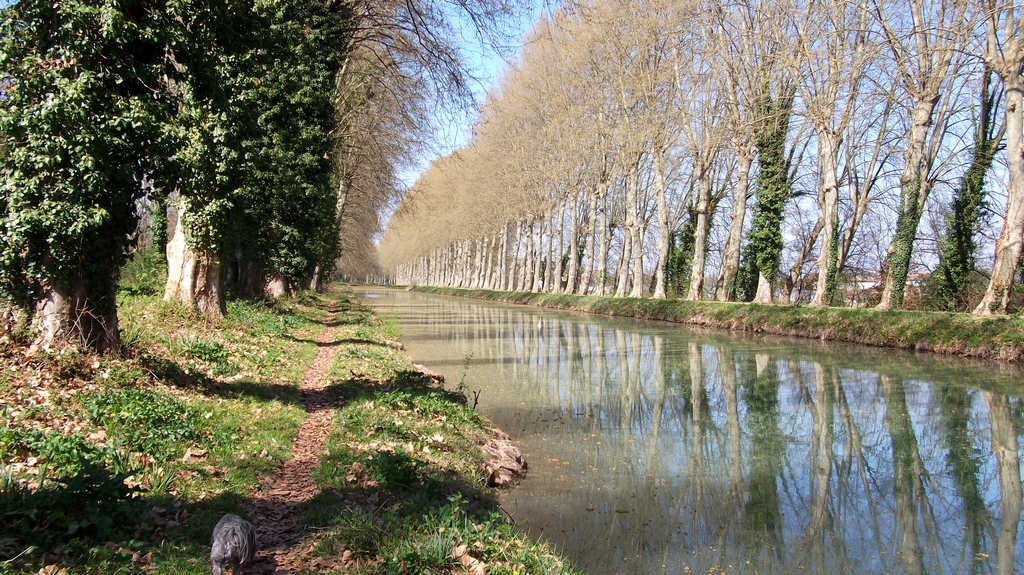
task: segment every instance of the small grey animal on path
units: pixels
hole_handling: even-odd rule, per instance
[[[256,551],[255,532],[251,524],[247,521],[233,514],[225,514],[214,528],[211,541],[211,553],[210,557],[213,575],[223,575],[224,567],[229,564],[233,575],[241,575],[240,566],[244,564],[248,565],[252,563]]]

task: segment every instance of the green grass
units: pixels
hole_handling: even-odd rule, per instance
[[[857,309],[780,304],[766,305],[742,303],[702,302],[512,292],[450,288],[416,287],[417,291],[608,315],[667,321],[693,325],[895,348],[928,351],[953,355],[1015,361],[1024,361],[1024,318],[1019,315],[985,317],[962,313],[922,311],[882,311],[865,308]]]

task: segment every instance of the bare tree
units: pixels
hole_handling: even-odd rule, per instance
[[[888,251],[887,272],[879,310],[901,307],[914,243],[924,206],[934,183],[933,166],[940,147],[936,142],[942,138],[948,117],[944,100],[949,96],[953,82],[966,62],[973,18],[967,0],[911,0],[905,4],[897,4],[881,0],[874,0],[874,13],[883,31],[899,84],[911,100],[910,125],[904,157],[905,164],[900,180],[901,191],[896,230]]]
[[[869,16],[869,8],[865,0],[840,0],[828,3],[807,3],[803,11],[795,13],[798,34],[796,71],[805,115],[813,126],[817,135],[818,167],[818,201],[821,244],[817,261],[818,277],[812,305],[821,306],[831,303],[834,294],[838,260],[839,228],[839,157],[842,140],[850,123],[868,59],[875,56],[867,40]]]
[[[973,312],[979,314],[992,314],[996,305],[999,312],[1006,313],[1012,284],[1020,258],[1024,236],[1024,142],[1021,137],[1024,125],[1024,77],[1021,70],[1024,63],[1024,23],[1020,9],[1013,3],[998,3],[992,0],[984,0],[983,5],[985,10],[986,32],[985,63],[1000,76],[1004,84],[1006,97],[1005,116],[1009,181],[1004,224],[996,245],[993,271],[985,295]]]

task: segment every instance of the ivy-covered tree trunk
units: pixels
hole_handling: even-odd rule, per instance
[[[152,195],[150,220],[152,249],[158,250],[164,255],[163,262],[165,270],[167,265],[166,256],[166,247],[168,240],[167,196],[162,193],[157,192]]]
[[[917,100],[911,113],[912,125],[907,149],[905,153],[905,168],[900,178],[901,196],[895,234],[888,249],[885,279],[881,301],[875,308],[882,310],[898,309],[902,306],[913,249],[925,201],[928,195],[930,184],[927,177],[930,168],[927,164],[925,148],[936,102],[928,99]]]
[[[154,87],[165,70],[163,43],[168,31],[155,15],[165,9],[161,1],[112,3],[100,10],[90,3],[23,0],[5,7],[0,18],[0,76],[4,91],[0,111],[0,297],[32,317],[41,343],[69,340],[100,351],[120,349],[116,300],[117,280],[138,223],[136,204],[145,193],[141,183],[154,171],[152,159],[165,151],[157,148],[164,109]]]
[[[1003,130],[993,130],[993,117],[996,107],[996,97],[992,93],[992,84],[995,79],[995,73],[986,66],[983,74],[982,89],[980,97],[974,148],[971,163],[954,192],[946,222],[946,234],[940,241],[940,261],[935,273],[938,304],[949,311],[960,311],[966,307],[968,282],[975,269],[976,236],[986,203],[985,184],[986,176],[992,165],[999,142],[1003,135]]]
[[[1016,75],[1004,74],[1006,81],[1006,113],[1007,150],[1009,178],[1007,203],[1003,228],[997,240],[992,274],[984,296],[973,313],[987,315],[995,311],[1006,313],[1014,277],[1024,249],[1024,178],[1024,99],[1024,80],[1017,71]]]
[[[760,303],[772,303],[774,281],[777,274],[783,243],[781,225],[784,207],[789,198],[791,189],[790,160],[786,153],[786,142],[795,92],[794,88],[788,87],[774,99],[766,86],[758,98],[756,114],[757,122],[756,140],[760,167],[756,187],[757,201],[754,210],[753,224],[749,235],[750,249],[757,272],[757,286],[753,301]]]

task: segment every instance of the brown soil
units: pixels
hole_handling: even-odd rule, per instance
[[[257,540],[260,551],[253,566],[244,572],[282,574],[292,573],[298,569],[300,547],[294,545],[305,533],[305,526],[300,524],[301,506],[318,494],[318,489],[311,477],[324,450],[324,440],[329,434],[334,414],[334,407],[326,393],[328,381],[327,375],[335,356],[340,351],[340,344],[334,343],[336,328],[330,327],[317,336],[318,352],[315,360],[303,376],[300,387],[303,405],[308,415],[293,441],[292,448],[293,458],[279,467],[273,476],[265,481],[263,490],[255,494],[253,502],[247,511],[257,532]]]

